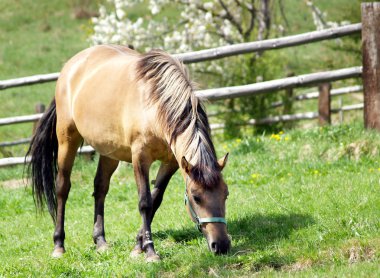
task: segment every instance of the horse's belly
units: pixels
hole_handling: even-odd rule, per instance
[[[103,129],[103,132],[91,132],[85,131],[78,129],[87,144],[91,145],[99,154],[109,157],[116,160],[120,160],[124,161],[131,162],[131,147],[126,142],[120,134],[115,134],[115,132],[111,132]]]

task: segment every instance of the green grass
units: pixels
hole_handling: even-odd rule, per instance
[[[43,0],[30,1],[26,0],[15,1],[11,0],[1,0],[0,5],[1,14],[0,21],[0,80],[54,72],[59,72],[64,63],[77,52],[89,46],[87,40],[89,24],[89,19],[75,19],[74,14],[76,9],[89,1],[81,0],[73,0],[65,1],[53,0],[49,1]],[[0,118],[31,114],[35,114],[35,104],[39,102],[49,104],[54,95],[55,82],[46,84],[23,87],[0,91]],[[0,141],[13,141],[17,139],[31,137],[32,124],[0,126]],[[21,155],[25,154],[25,147],[6,148],[6,153],[1,152],[0,156]],[[91,5],[84,5],[89,10],[96,8],[95,0]]]
[[[97,163],[77,159],[73,175],[73,185],[68,203],[66,220],[67,252],[64,258],[57,260],[51,259],[53,225],[47,213],[36,215],[30,187],[9,189],[10,180],[19,180],[22,176],[22,166],[0,169],[0,277],[51,276],[89,277],[120,276],[183,276],[261,276],[376,277],[380,275],[380,229],[379,225],[380,209],[379,183],[380,177],[379,134],[365,131],[360,127],[361,112],[351,112],[346,116],[353,125],[291,130],[280,136],[258,135],[226,141],[216,133],[216,141],[219,155],[229,150],[231,154],[224,175],[231,191],[227,206],[227,216],[233,247],[229,255],[216,257],[208,252],[205,239],[199,234],[186,214],[183,202],[183,182],[179,175],[175,175],[153,224],[155,245],[163,261],[157,264],[146,264],[143,259],[131,261],[129,254],[141,221],[137,208],[137,194],[131,166],[124,166],[114,175],[106,204],[106,234],[112,248],[105,254],[97,254],[92,241],[92,226],[93,212],[92,183]],[[0,7],[2,14],[0,21],[0,80],[42,73],[57,72],[68,58],[89,45],[87,41],[89,21],[74,19],[73,12],[77,6],[87,6],[87,0],[51,1],[1,0]],[[288,49],[279,50],[272,62],[287,58],[292,61],[279,77],[284,77],[286,70],[292,70],[297,74],[357,65],[361,57],[340,53],[339,45],[352,45],[344,38],[341,43],[335,40]],[[54,93],[54,83],[12,89],[0,92],[0,117],[33,114],[36,102],[49,103]],[[310,18],[301,1],[287,0],[287,13],[291,28],[289,35],[313,30]],[[346,0],[315,2],[321,9],[329,12],[329,20],[344,20],[347,16],[356,17],[342,11],[341,7],[353,2]],[[0,127],[0,142],[31,136],[31,124]],[[317,106],[315,101],[295,103],[295,112],[315,111]],[[0,156],[23,155],[27,146],[0,149]],[[344,104],[354,103],[353,99],[344,96]],[[355,82],[333,83],[335,88]],[[298,125],[304,127],[310,122],[301,121]],[[96,5],[94,0],[88,9],[93,10]],[[296,94],[304,90],[297,89]]]
[[[227,207],[228,230],[232,237],[232,251],[226,256],[214,256],[207,251],[206,241],[197,231],[187,215],[183,203],[183,182],[179,174],[174,175],[152,227],[156,247],[163,260],[157,264],[146,264],[143,259],[131,260],[128,256],[141,221],[137,208],[137,194],[131,166],[124,166],[114,175],[106,204],[106,233],[112,248],[105,254],[97,254],[91,238],[93,213],[92,182],[97,163],[78,159],[73,174],[73,184],[67,207],[66,236],[67,254],[61,259],[51,259],[53,226],[47,213],[41,216],[36,215],[30,188],[14,189],[2,188],[0,196],[1,223],[0,230],[0,257],[4,259],[0,267],[0,276],[98,276],[196,277],[209,275],[228,276],[250,276],[257,274],[264,276],[316,276],[377,277],[380,273],[380,223],[380,200],[379,189],[380,169],[379,156],[380,134],[365,131],[358,125],[348,126],[344,125],[306,130],[293,130],[281,135],[262,135],[233,140],[217,144],[219,154],[230,151],[230,159],[224,173],[230,192]],[[0,181],[20,177],[22,169],[17,167],[0,171]]]

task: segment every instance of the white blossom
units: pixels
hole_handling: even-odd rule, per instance
[[[90,39],[93,44],[115,43],[120,44],[131,45],[139,51],[148,51],[153,48],[161,48],[172,54],[196,50],[216,47],[236,42],[241,42],[245,40],[234,25],[226,17],[226,11],[221,5],[219,0],[148,0],[108,0],[109,4],[100,6],[98,18],[93,18],[94,32]],[[228,79],[230,72],[224,69],[232,60],[223,60],[191,65],[192,69],[198,71],[208,71],[218,73]],[[239,24],[241,25],[243,9],[235,3],[241,3],[245,5],[251,5],[251,0],[240,0],[240,2],[233,0],[224,0],[224,2]],[[129,17],[130,9],[134,7],[138,4],[142,5],[148,2],[147,9],[148,13],[134,20]],[[172,18],[168,19],[160,14],[167,7],[173,8],[174,3],[178,11],[174,24]],[[159,20],[155,18],[160,13]]]

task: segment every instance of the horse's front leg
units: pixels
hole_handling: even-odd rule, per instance
[[[154,188],[152,191],[152,212],[150,222],[152,222],[154,217],[155,213],[160,206],[163,198],[164,193],[169,182],[171,178],[178,168],[178,163],[175,161],[170,163],[166,163],[162,162],[158,171],[156,179]],[[142,226],[136,238],[137,242],[135,247],[131,253],[131,257],[135,257],[143,252],[143,245],[144,227]]]
[[[152,198],[149,185],[149,169],[153,161],[146,156],[141,153],[143,152],[138,152],[133,154],[132,162],[134,170],[135,177],[138,189],[139,201],[139,211],[142,218],[143,235],[142,238],[142,248],[146,253],[146,260],[149,262],[157,261],[160,260],[159,256],[156,254],[151,234],[152,205]]]

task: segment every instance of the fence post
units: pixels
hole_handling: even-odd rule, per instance
[[[380,130],[380,27],[380,2],[361,3],[362,23],[362,56],[363,70],[362,77],[363,81],[364,103],[364,124],[366,128],[370,128]]]
[[[319,121],[319,125],[323,125],[330,124],[331,122],[331,95],[330,97],[331,84],[329,83],[323,83],[318,86],[319,94],[318,103]]]
[[[41,103],[37,103],[35,106],[35,112],[38,113],[44,113],[45,111],[45,105]],[[33,126],[33,130],[32,134],[34,134],[38,124],[38,121],[34,122]]]
[[[290,114],[292,109],[293,103],[293,88],[287,88],[289,89],[285,89],[285,95],[283,100],[284,106],[283,110],[283,114]],[[295,75],[293,72],[291,72],[287,74],[287,77],[291,77]]]

